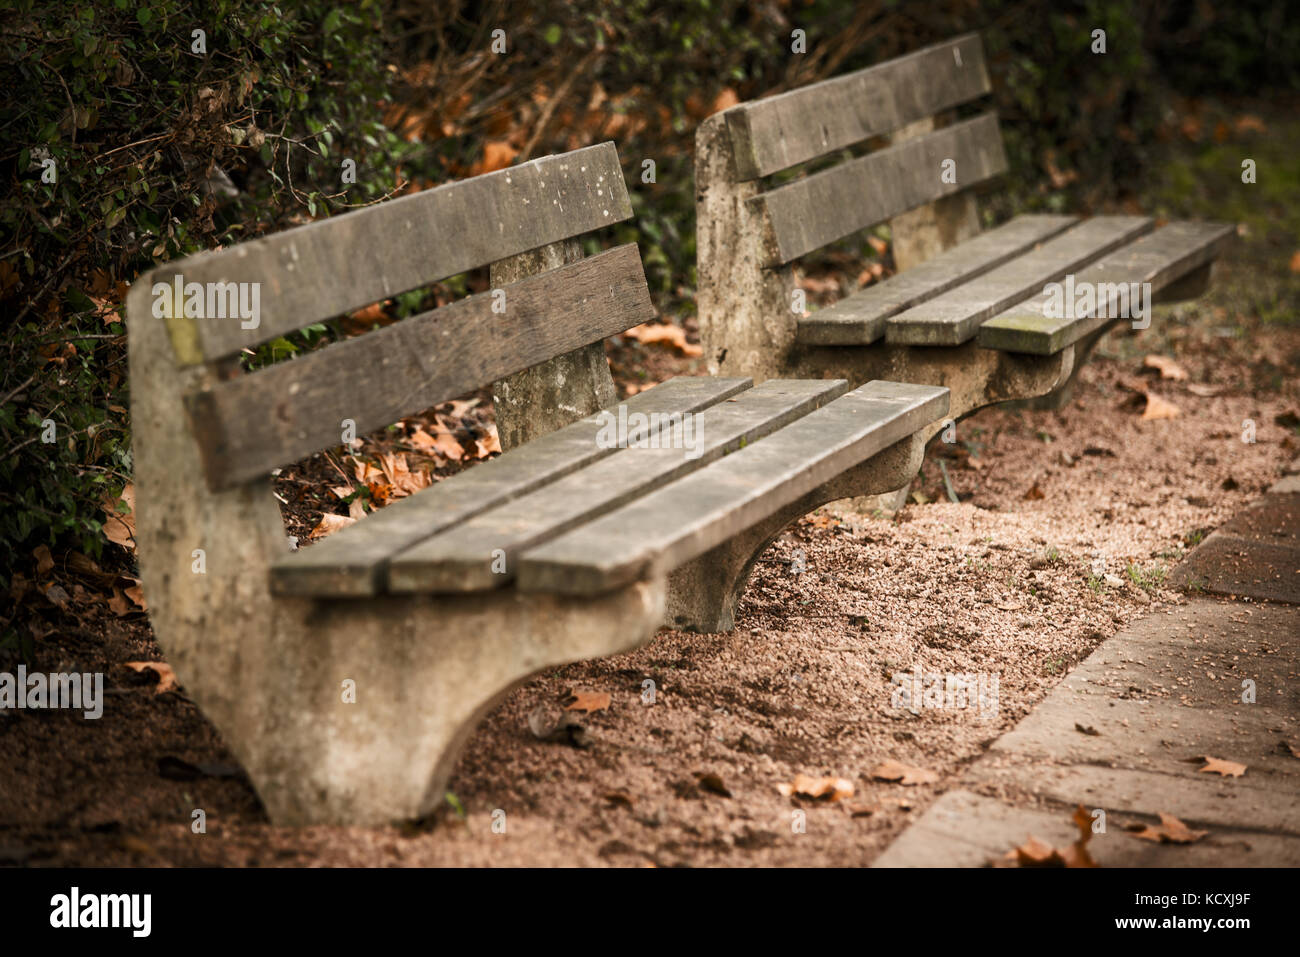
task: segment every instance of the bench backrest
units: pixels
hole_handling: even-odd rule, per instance
[[[183,398],[210,489],[229,488],[338,443],[349,419],[358,435],[640,324],[655,315],[635,243],[567,264],[248,374],[230,377],[230,358],[243,350],[367,304],[631,218],[631,207],[615,146],[605,143],[447,185],[231,247],[160,266],[137,281],[150,291],[153,315],[165,324],[179,366],[204,366],[213,373]],[[234,312],[241,293],[243,306],[256,305],[256,322]],[[129,308],[140,308],[143,298],[133,297]]]
[[[735,177],[740,181],[756,180],[884,134],[888,134],[989,93],[991,87],[979,34],[969,34],[882,64],[762,100],[739,105],[723,113],[731,140]],[[758,195],[752,201],[770,229],[769,266],[786,263],[852,233],[1001,174],[1008,168],[995,113],[986,113],[852,159]]]

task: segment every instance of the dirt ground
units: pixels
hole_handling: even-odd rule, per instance
[[[664,632],[635,653],[561,667],[512,692],[473,735],[451,778],[447,803],[426,822],[374,830],[273,828],[220,738],[180,689],[157,694],[156,675],[128,670],[124,662],[163,659],[142,612],[102,598],[130,558],[103,573],[61,559],[30,577],[46,579],[44,594],[22,596],[34,642],[34,671],[104,671],[108,698],[100,721],[61,711],[0,711],[0,865],[860,865],[868,863],[1001,733],[1011,727],[1095,647],[1134,617],[1185,598],[1163,586],[1166,574],[1201,537],[1256,498],[1300,450],[1300,328],[1297,324],[1299,221],[1293,186],[1266,179],[1242,201],[1215,186],[1218,146],[1203,143],[1146,190],[1153,213],[1214,216],[1248,222],[1242,242],[1199,302],[1158,310],[1151,330],[1109,334],[1081,374],[1074,400],[1061,412],[990,409],[958,425],[955,443],[932,448],[909,504],[893,518],[834,505],[796,524],[763,556],[729,635]],[[918,669],[998,679],[996,709],[900,708],[891,677]],[[349,511],[327,493],[338,469],[319,458],[284,471],[278,485],[290,534],[307,535],[324,511]],[[623,338],[611,344],[611,361],[622,393],[696,366],[671,350]],[[540,707],[553,715],[573,690],[609,693],[610,707],[582,717],[584,746],[536,739],[527,718]],[[855,793],[834,801],[784,795],[780,788],[801,775],[846,779]],[[1262,169],[1282,169],[1300,142],[1300,123],[1272,131],[1257,144]],[[480,403],[453,423],[461,445],[472,448],[491,423]],[[876,771],[889,760],[926,772],[915,786],[878,779]],[[1168,380],[1143,362],[1149,354],[1175,358],[1188,377]],[[1143,418],[1147,391],[1178,407],[1174,418]],[[207,811],[207,834],[190,832],[191,809]],[[655,682],[652,704],[642,698],[646,680]]]

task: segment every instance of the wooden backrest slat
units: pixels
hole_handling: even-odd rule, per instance
[[[848,161],[764,193],[748,201],[765,218],[769,234],[767,266],[782,265],[859,230],[946,195],[958,192],[1006,171],[1007,163],[995,113],[989,112],[920,137]],[[944,174],[946,160],[954,161],[952,182]]]
[[[186,406],[212,490],[228,488],[340,442],[345,419],[351,419],[359,435],[581,346],[607,338],[655,316],[636,244],[629,244],[504,286],[504,312],[493,311],[500,298],[487,292],[256,372],[217,384],[186,397]]]
[[[724,113],[733,146],[736,179],[743,181],[760,178],[901,127],[991,92],[981,39],[974,32],[891,61],[774,96],[736,106]]]
[[[453,183],[231,247],[160,266],[140,281],[160,285],[152,303],[156,315],[166,320],[178,362],[186,366],[216,360],[322,320],[447,277],[630,218],[632,211],[614,143],[606,143],[569,153],[541,158],[515,167]],[[178,275],[185,284],[256,283],[259,313],[256,327],[245,329],[239,318],[186,318],[166,314],[171,297],[161,290],[173,287]]]

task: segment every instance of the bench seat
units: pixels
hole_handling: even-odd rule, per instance
[[[844,380],[771,380],[751,389],[749,381],[678,377],[626,401],[623,416],[630,424],[635,413],[700,413],[688,433],[653,419],[643,427],[648,447],[638,447],[633,433],[626,448],[599,448],[596,440],[606,416],[590,416],[396,503],[320,543],[279,559],[272,567],[272,586],[276,593],[331,598],[387,593],[449,593],[482,591],[516,584],[523,591],[595,596],[646,577],[666,574],[773,516],[776,512],[939,418],[947,411],[947,389],[876,381],[851,392]]]
[[[1099,302],[1089,313],[1054,319],[1044,314],[1049,299],[1042,287],[1073,274],[1075,286],[1150,283],[1152,297],[1216,259],[1235,235],[1233,225],[1209,222],[1174,222],[1151,232],[1155,222],[1144,217],[1104,216],[1081,222],[1075,217],[1025,215],[955,246],[920,265],[876,284],[799,320],[797,342],[807,345],[865,346],[884,338],[891,344],[953,346],[975,337],[984,348],[1048,356],[1102,328],[1113,314],[1114,302]]]

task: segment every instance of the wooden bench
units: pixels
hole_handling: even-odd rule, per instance
[[[1048,395],[1060,401],[1098,337],[1122,318],[1117,284],[1149,283],[1154,302],[1194,297],[1208,284],[1211,263],[1234,234],[1232,225],[1178,222],[1159,227],[1148,217],[1025,215],[981,233],[973,188],[1005,172],[1007,165],[996,117],[991,111],[944,125],[953,109],[991,92],[981,39],[972,33],[871,68],[728,109],[707,119],[697,131],[696,170],[700,329],[709,369],[713,374],[834,376],[856,383],[878,378],[947,385],[952,391],[950,417],[957,420],[989,404]],[[821,310],[803,314],[797,298],[793,262],[828,244],[888,220],[899,273]],[[1049,284],[1067,279],[1100,287],[1099,306],[1065,319],[1045,315]],[[768,178],[811,162],[839,157],[858,144],[880,147],[777,185]]]
[[[542,668],[635,648],[663,625],[729,628],[735,601],[756,556],[786,524],[829,500],[894,487],[917,469],[924,446],[919,430],[947,411],[947,389],[877,381],[852,389],[845,381],[678,377],[617,404],[601,340],[654,317],[637,248],[629,244],[583,259],[574,238],[632,215],[617,151],[608,143],[442,187],[157,268],[135,282],[127,299],[140,566],[155,634],[184,686],[247,770],[273,822],[370,824],[421,815],[440,803],[456,753],[483,714],[508,690]],[[391,505],[314,545],[291,552],[270,484],[271,470],[340,443],[349,424],[362,434],[491,382],[506,452]],[[488,263],[492,290],[243,375],[236,359],[240,351],[311,324]],[[257,322],[226,319],[168,295],[179,280],[182,290],[261,290]],[[607,431],[622,415],[626,424],[624,448]]]

